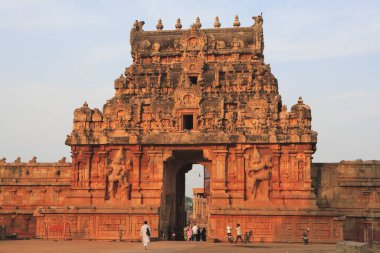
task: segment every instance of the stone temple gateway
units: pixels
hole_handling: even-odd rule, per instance
[[[8,232],[16,233],[20,237],[36,237],[48,239],[138,239],[141,223],[146,219],[151,225],[153,238],[169,228],[181,232],[185,223],[184,179],[193,164],[202,164],[208,176],[205,180],[205,194],[208,199],[208,238],[225,241],[225,226],[240,223],[245,231],[252,230],[254,241],[299,241],[303,232],[309,228],[311,240],[315,242],[335,242],[344,238],[365,238],[369,213],[346,214],[345,210],[365,209],[371,202],[371,198],[347,206],[341,198],[360,194],[364,187],[370,197],[376,190],[376,184],[359,184],[365,179],[355,172],[360,161],[349,165],[351,178],[339,164],[312,164],[312,155],[316,151],[317,133],[311,129],[311,110],[300,97],[289,110],[282,102],[277,81],[268,64],[264,64],[263,18],[257,15],[251,27],[241,27],[237,16],[231,28],[221,28],[217,18],[213,29],[202,29],[199,17],[190,29],[183,29],[179,19],[174,30],[164,30],[160,20],[155,31],[143,31],[144,21],[135,21],[130,36],[131,51],[133,62],[115,82],[115,96],[106,102],[102,110],[92,109],[85,103],[74,112],[73,132],[67,136],[66,145],[71,146],[72,164],[62,160],[57,163],[38,163],[34,157],[29,163],[0,161],[0,223],[6,226]],[[379,167],[377,162],[367,162],[366,166]],[[368,170],[370,176],[378,172]],[[335,196],[334,191],[343,193]]]

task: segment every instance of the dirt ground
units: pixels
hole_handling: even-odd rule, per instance
[[[18,240],[14,241],[0,241],[0,253],[113,253],[136,252],[153,252],[157,253],[176,252],[196,252],[219,253],[227,252],[230,253],[242,253],[246,252],[265,253],[309,253],[313,252],[320,253],[329,253],[335,252],[335,244],[311,244],[307,245],[299,244],[271,243],[253,243],[245,245],[241,244],[234,245],[223,243],[190,242],[170,241],[160,241],[150,243],[148,250],[144,251],[142,244],[138,242],[120,242],[98,241],[68,241],[24,240]]]

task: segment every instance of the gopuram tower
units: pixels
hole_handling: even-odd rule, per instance
[[[206,174],[204,192],[208,202],[207,239],[225,241],[225,229],[227,225],[241,224],[244,231],[252,231],[254,241],[281,241],[300,240],[302,233],[309,228],[313,242],[335,242],[343,237],[342,221],[334,210],[317,208],[311,177],[312,154],[316,151],[317,133],[311,129],[311,109],[301,98],[289,109],[282,103],[277,80],[271,72],[270,66],[264,62],[263,20],[261,16],[253,17],[253,26],[241,27],[237,15],[232,27],[223,29],[217,17],[213,29],[203,28],[199,19],[188,29],[183,29],[179,18],[173,30],[164,30],[162,22],[158,22],[156,31],[144,31],[144,21],[135,21],[130,33],[131,54],[134,61],[114,83],[115,95],[104,104],[103,110],[92,109],[86,104],[75,110],[73,130],[66,140],[72,151],[72,164],[65,169],[67,178],[65,187],[61,195],[62,201],[53,208],[42,207],[33,212],[36,219],[36,234],[42,238],[113,239],[120,237],[127,240],[138,239],[141,223],[147,219],[152,229],[152,237],[158,237],[169,230],[181,233],[186,224],[184,196],[185,173],[191,169],[192,164],[204,165]]]

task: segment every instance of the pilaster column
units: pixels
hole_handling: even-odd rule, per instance
[[[98,152],[99,157],[98,166],[101,164],[102,171],[101,171],[99,176],[101,181],[105,184],[106,174],[107,162],[108,152],[106,151],[102,151]]]
[[[311,150],[306,150],[304,151],[305,157],[304,174],[304,184],[308,186],[308,188],[311,188],[311,170],[312,154],[315,153]]]
[[[245,172],[244,155],[244,150],[236,150],[235,153],[235,171],[238,180],[244,180],[245,178]]]
[[[227,158],[228,150],[214,150],[213,153],[212,165],[211,184],[211,196],[212,201],[211,205],[215,207],[227,207],[229,204],[229,196],[227,192],[227,172],[226,174],[227,166],[227,162],[226,164]]]
[[[84,158],[86,162],[86,167],[85,165],[86,170],[85,177],[85,185],[88,185],[86,186],[91,187],[91,163],[93,152],[91,151],[87,151],[85,152],[84,153]]]
[[[271,177],[272,190],[277,191],[281,189],[280,180],[280,160],[282,152],[279,150],[275,150],[274,152],[273,150],[273,155],[272,159],[273,164],[272,171],[272,179]]]
[[[132,182],[132,190],[131,194],[132,204],[134,206],[140,206],[142,202],[142,198],[140,185],[141,171],[141,162],[142,152],[140,151],[133,151],[133,163]]]

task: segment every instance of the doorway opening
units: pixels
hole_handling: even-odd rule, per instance
[[[192,85],[196,85],[198,81],[198,77],[196,76],[189,76],[189,80]]]
[[[193,114],[188,114],[190,115],[183,115],[183,130],[192,130],[193,128]]]
[[[182,150],[180,151],[173,151],[174,158],[164,164],[164,178],[163,195],[161,200],[160,219],[160,235],[162,239],[177,240],[184,240],[185,236],[185,227],[192,226],[196,223],[200,230],[207,227],[209,214],[208,206],[209,200],[209,196],[210,176],[207,168],[211,166],[211,162],[203,158],[203,150],[194,150],[188,151]]]

